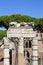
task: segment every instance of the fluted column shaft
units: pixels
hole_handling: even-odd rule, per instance
[[[32,47],[32,65],[38,65],[38,42],[37,38],[33,38]]]

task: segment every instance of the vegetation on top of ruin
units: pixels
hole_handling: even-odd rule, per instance
[[[15,21],[19,23],[20,22],[34,22],[34,24],[35,24],[33,28],[39,31],[43,32],[43,18],[37,18],[29,16],[17,14],[12,14],[14,15],[6,16],[0,16],[0,27],[3,26],[7,29],[8,29],[10,21],[11,22],[15,22]],[[6,37],[6,31],[0,31],[0,39],[2,39],[5,35]]]
[[[7,16],[0,16],[0,26],[4,26],[7,30],[9,26],[10,21],[11,22],[15,22],[13,21],[20,22],[34,22],[35,24],[34,28],[35,27],[39,27],[37,26],[41,27],[39,26],[43,27],[43,18],[37,18],[29,16],[17,14],[13,14],[15,15]]]

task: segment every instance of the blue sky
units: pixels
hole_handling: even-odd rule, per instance
[[[0,27],[0,30],[6,30],[6,28],[4,27]]]
[[[30,16],[35,17],[43,17],[43,0],[0,0],[0,16],[7,15],[17,14],[21,14]]]

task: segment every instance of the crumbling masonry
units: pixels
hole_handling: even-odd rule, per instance
[[[34,24],[33,22],[28,23],[22,22],[24,23],[11,22],[9,25],[9,27],[7,31],[7,37],[4,37],[3,40],[4,44],[3,42],[3,46],[0,47],[4,49],[4,65],[30,65],[28,64],[33,65],[38,65],[38,39],[39,39],[37,35],[37,31],[34,31],[32,27]],[[43,34],[42,33],[42,35],[43,35]]]

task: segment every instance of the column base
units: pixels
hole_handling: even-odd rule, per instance
[[[10,64],[9,61],[10,63],[9,59],[4,59],[4,65],[10,65]]]
[[[32,61],[32,65],[38,65],[38,61]]]

